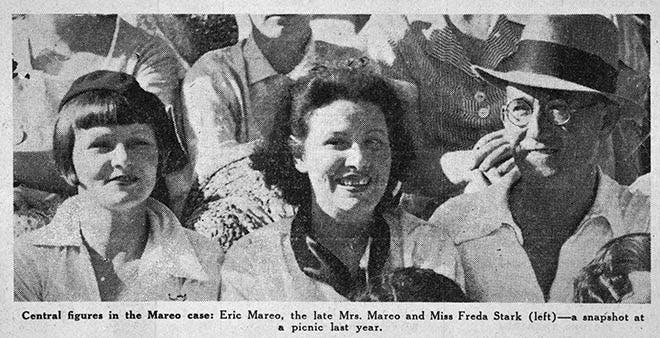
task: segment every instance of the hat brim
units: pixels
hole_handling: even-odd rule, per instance
[[[518,71],[502,72],[477,66],[472,66],[472,69],[482,78],[488,82],[502,89],[509,85],[517,85],[547,89],[582,92],[599,94],[604,96],[616,104],[621,108],[622,117],[637,119],[644,114],[644,109],[639,105],[633,101],[621,96],[614,94],[600,91],[569,81],[548,75]]]

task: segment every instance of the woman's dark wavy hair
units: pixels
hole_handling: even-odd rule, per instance
[[[574,282],[574,301],[582,303],[619,303],[623,297],[633,291],[631,282],[628,277],[629,273],[636,271],[650,271],[650,235],[646,233],[632,233],[614,239],[605,244],[596,254],[595,258],[584,268]]]
[[[302,156],[302,145],[292,141],[291,136],[303,142],[308,134],[308,121],[313,111],[328,105],[337,100],[345,100],[353,102],[368,102],[378,107],[384,115],[388,131],[392,157],[390,175],[384,196],[379,204],[379,208],[386,208],[397,202],[393,195],[398,182],[403,180],[409,164],[413,158],[412,143],[405,125],[402,104],[393,86],[384,78],[364,66],[365,62],[363,58],[361,67],[335,66],[331,67],[318,67],[309,75],[299,80],[290,88],[289,93],[282,105],[283,109],[275,120],[274,127],[266,141],[251,156],[253,168],[262,172],[267,185],[281,189],[285,201],[292,205],[299,206],[306,203],[311,196],[311,186],[307,175],[298,172],[294,166],[294,159]]]

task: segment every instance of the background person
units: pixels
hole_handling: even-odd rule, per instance
[[[633,233],[616,238],[605,244],[597,253],[595,258],[586,266],[582,269],[580,275],[575,279],[574,288],[574,301],[580,303],[651,303],[651,281],[650,272],[651,266],[650,233]]]
[[[97,71],[85,75],[75,81],[60,103],[60,113],[54,129],[54,158],[64,179],[78,189],[78,194],[66,200],[59,208],[51,224],[18,238],[14,250],[14,298],[18,301],[143,301],[168,300],[217,300],[219,291],[219,269],[223,254],[216,244],[193,231],[182,228],[174,214],[165,205],[150,197],[158,178],[187,166],[187,158],[179,146],[163,104],[156,96],[142,89],[134,77],[124,73],[105,71]]]
[[[620,185],[601,171],[598,166],[598,147],[610,134],[622,112],[634,110],[635,104],[614,94],[617,77],[617,29],[606,17],[595,15],[568,15],[564,16],[535,16],[525,27],[516,53],[500,64],[498,70],[475,67],[479,74],[493,84],[506,89],[508,103],[502,108],[501,118],[518,169],[508,174],[502,182],[489,186],[478,194],[464,194],[448,201],[435,211],[430,221],[446,229],[452,235],[460,253],[458,258],[465,272],[465,291],[470,300],[491,302],[570,302],[573,298],[573,280],[604,244],[613,238],[632,232],[648,232],[650,221],[650,197]]]
[[[287,202],[297,207],[295,215],[245,236],[229,249],[223,269],[222,300],[260,300],[301,301],[346,300],[350,292],[364,286],[368,277],[375,284],[381,271],[404,266],[418,266],[451,276],[455,274],[453,260],[447,266],[438,258],[454,256],[442,252],[453,249],[440,233],[417,218],[396,208],[395,189],[406,171],[410,156],[410,140],[402,125],[401,104],[394,89],[384,80],[359,67],[343,67],[318,70],[295,83],[289,108],[279,115],[274,129],[265,146],[253,156],[255,168],[264,172],[266,182],[281,189]]]
[[[438,302],[442,303],[451,302],[469,302],[459,285],[452,280],[429,269],[423,269],[411,267],[400,268],[388,273],[382,275],[378,286],[374,287],[367,285],[365,290],[361,290],[354,295],[350,296],[351,301],[365,302],[369,301],[376,302]]]

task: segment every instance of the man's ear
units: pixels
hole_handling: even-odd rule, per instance
[[[295,157],[294,158],[294,165],[297,170],[301,173],[307,173],[307,169],[305,163],[301,158]]]

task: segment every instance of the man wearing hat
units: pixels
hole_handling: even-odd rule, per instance
[[[478,74],[491,83],[506,90],[507,102],[502,108],[501,117],[505,130],[505,137],[512,146],[517,169],[506,175],[504,180],[490,186],[478,194],[465,194],[450,200],[435,211],[430,221],[448,230],[458,249],[458,260],[464,271],[464,285],[467,296],[475,301],[494,302],[570,302],[573,297],[573,283],[581,268],[590,262],[600,247],[613,238],[632,232],[649,232],[650,197],[620,185],[603,173],[597,165],[597,148],[606,139],[619,118],[620,112],[631,111],[632,102],[614,94],[617,77],[617,29],[607,18],[595,15],[569,15],[565,16],[534,16],[525,27],[516,53],[501,62],[496,70],[474,67]]]

